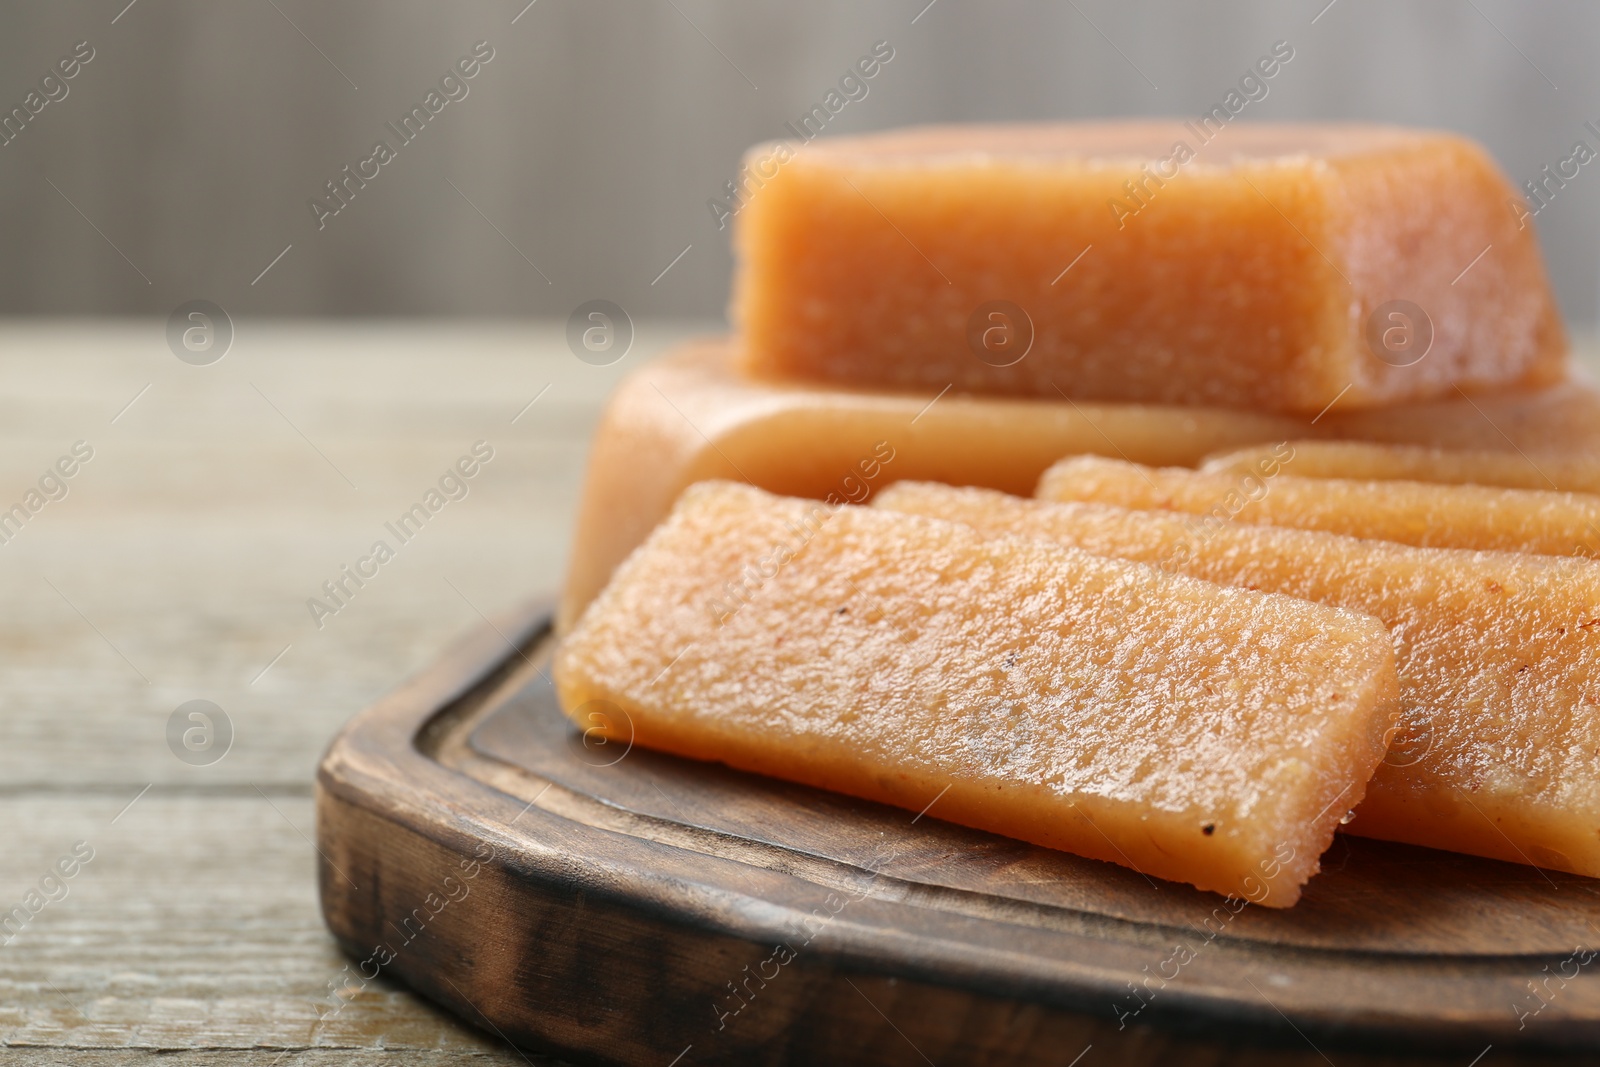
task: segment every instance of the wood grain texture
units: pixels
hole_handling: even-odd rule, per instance
[[[379,980],[314,1033],[315,1005],[346,964],[317,913],[311,784],[317,761],[339,726],[488,615],[559,584],[588,435],[615,379],[686,332],[670,325],[641,323],[634,353],[614,368],[589,368],[566,352],[559,325],[239,323],[234,351],[211,368],[182,365],[166,349],[159,320],[108,323],[0,322],[0,501],[13,503],[74,440],[91,440],[97,456],[0,554],[0,901],[11,909],[75,840],[92,842],[97,858],[9,944],[0,945],[0,1064],[361,1065],[525,1062],[523,1057],[396,985]],[[478,437],[494,441],[498,458],[351,606],[316,630],[303,601]],[[213,699],[231,715],[238,735],[228,756],[208,768],[181,764],[165,745],[165,721],[181,701]],[[1169,1061],[1219,1064],[1284,1062],[1218,1042]],[[869,1048],[895,1035],[874,1013],[861,1029]],[[1118,1061],[1099,1044],[1079,1067]],[[547,384],[552,388],[514,424],[508,420]],[[892,1015],[891,998],[862,985]]]
[[[92,442],[96,457],[0,553],[0,871],[0,913],[16,905],[74,840],[91,841],[97,858],[0,953],[0,1062],[139,1062],[173,1050],[218,1050],[163,1062],[308,1063],[357,1063],[524,1062],[516,1053],[392,984],[371,985],[315,1033],[315,1005],[345,964],[316,909],[310,793],[316,762],[340,725],[487,613],[559,583],[589,431],[616,377],[685,331],[641,323],[634,353],[614,368],[590,368],[568,353],[559,326],[239,324],[234,350],[211,368],[182,365],[166,348],[160,321],[104,324],[0,324],[0,499],[10,505],[77,439]],[[478,438],[493,442],[497,458],[345,609],[316,629],[303,603]],[[233,749],[213,766],[186,766],[168,750],[164,728],[176,705],[195,697],[216,701],[237,730]],[[109,821],[146,786],[152,787],[113,827]],[[509,420],[548,384],[549,390],[513,424]],[[353,490],[317,449],[357,484]]]
[[[318,830],[324,910],[341,943],[457,1011],[521,1042],[642,1066],[684,1056],[691,1063],[1057,1063],[1065,1046],[1098,1044],[1126,1063],[1160,1063],[1247,1034],[1253,1046],[1224,1062],[1334,1055],[1361,1063],[1389,1048],[1468,1055],[1492,1043],[1534,1061],[1547,1048],[1600,1050],[1600,984],[1583,979],[1592,951],[1535,1000],[1525,991],[1600,934],[1600,882],[1513,865],[1362,839],[1339,839],[1300,905],[1287,911],[1223,909],[1222,898],[1131,871],[937,821],[887,807],[614,743],[593,745],[562,716],[544,668],[549,623],[536,612],[494,621],[355,721],[332,747],[319,775]],[[898,1041],[862,1042],[875,1014],[890,1022]],[[1127,990],[1157,971],[1146,1004]]]
[[[68,896],[47,906],[0,951],[0,1032],[9,1048],[275,1050],[311,1048],[380,1050],[388,1045],[492,1055],[494,1043],[447,1023],[403,992],[384,986],[354,999],[344,1011],[318,1013],[346,963],[315,921],[314,854],[305,842],[313,825],[308,798],[293,792],[245,789],[203,794],[150,793],[112,824],[127,798],[117,794],[9,797],[0,806],[8,834],[8,857],[30,857],[34,883],[59,854],[81,839],[94,848],[94,858],[68,883]]]

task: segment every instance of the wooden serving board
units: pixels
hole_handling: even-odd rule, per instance
[[[668,1067],[695,1064],[1043,1064],[1226,1063],[1467,1063],[1492,1045],[1482,1067],[1600,1050],[1600,881],[1340,834],[1301,903],[1286,912],[1229,904],[1212,894],[892,808],[590,737],[563,718],[547,676],[550,611],[540,605],[483,626],[431,668],[355,719],[333,743],[320,768],[317,795],[321,894],[326,921],[363,977],[383,970],[477,1025],[519,1044],[587,1060]]]

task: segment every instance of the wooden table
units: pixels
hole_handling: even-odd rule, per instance
[[[560,324],[504,327],[459,324],[239,325],[232,351],[211,367],[184,365],[168,350],[160,321],[109,325],[11,324],[0,329],[0,497],[7,508],[79,439],[94,456],[0,551],[0,827],[0,914],[11,910],[79,840],[95,857],[0,950],[0,1059],[7,1063],[130,1063],[165,1055],[163,1064],[523,1063],[521,1057],[398,988],[370,989],[325,1023],[316,1012],[346,963],[323,929],[315,895],[311,787],[315,764],[337,727],[481,618],[558,585],[591,426],[616,379],[685,330],[641,324],[634,350],[616,367],[592,368],[567,351]],[[479,439],[494,447],[494,460],[338,613],[316,626],[306,605]],[[182,763],[167,746],[168,717],[192,698],[223,707],[236,734],[230,752],[209,767]]]
[[[644,322],[632,352],[615,367],[592,368],[567,351],[560,325],[240,323],[232,351],[211,367],[185,365],[168,350],[160,321],[101,325],[46,323],[0,325],[0,509],[10,508],[78,440],[94,455],[0,550],[0,828],[0,924],[75,847],[94,855],[70,880],[49,881],[51,899],[11,935],[0,925],[0,1063],[305,1065],[556,1062],[511,1050],[397,988],[375,984],[324,1019],[346,963],[323,928],[315,896],[310,785],[318,756],[344,720],[427,662],[467,626],[559,583],[589,434],[604,396],[622,374],[690,330]],[[320,628],[306,605],[480,439],[495,449],[480,475]],[[229,751],[206,766],[178,759],[167,735],[176,708],[198,698],[222,707],[235,734]]]

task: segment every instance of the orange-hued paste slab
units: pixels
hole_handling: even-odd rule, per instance
[[[1158,468],[1096,457],[1074,457],[1055,464],[1041,479],[1037,494],[1041,500],[1095,502],[1139,509],[1165,509],[1205,516],[1208,523],[1237,522],[1310,529],[1419,546],[1600,557],[1600,496],[1467,485],[1446,485],[1407,481],[1369,481],[1293,477],[1289,446],[1279,445],[1283,452],[1260,473],[1206,473],[1180,468]]]
[[[735,241],[739,264],[731,311],[746,340],[746,366],[757,375],[930,392],[942,389],[1107,401],[1193,404],[1315,414],[1337,398],[1345,411],[1523,383],[1548,384],[1562,375],[1568,347],[1533,234],[1508,207],[1517,193],[1478,144],[1449,133],[1378,126],[1238,123],[1215,133],[1178,120],[1067,124],[929,127],[817,140],[801,146],[757,145],[747,157]]]
[[[709,482],[688,489],[669,517],[627,561],[557,649],[554,672],[562,705],[576,721],[609,737],[840,791],[1284,908],[1294,903],[1346,810],[1359,800],[1384,748],[1399,697],[1393,650],[1385,627],[1371,616],[1271,594],[1232,589],[1029,539],[987,539],[965,526],[875,510],[780,497],[734,483]]]
[[[1586,456],[1567,453],[1533,453],[1525,451],[1463,451],[1412,445],[1392,445],[1361,442],[1291,441],[1294,457],[1291,468],[1296,477],[1468,484],[1566,492],[1600,493],[1600,454]],[[1207,459],[1200,469],[1209,473],[1247,473],[1272,460],[1276,444],[1231,451]]]
[[[1549,452],[1600,452],[1600,391],[1584,376],[1577,375],[1547,388],[1506,390],[1477,395],[1458,394],[1452,399],[1362,411],[1345,411],[1342,399],[1315,423],[1315,436],[1469,450]]]
[[[966,524],[989,536],[1029,536],[1228,585],[1286,594],[1371,614],[1388,625],[1394,637],[1401,688],[1401,732],[1375,775],[1347,831],[1600,877],[1600,596],[1600,563],[1517,554],[1417,548],[1304,530],[1230,523],[1203,527],[1187,515],[1086,504],[1047,504],[984,490],[903,481],[876,497],[875,507]]]
[[[859,503],[890,481],[909,477],[1030,494],[1044,470],[1063,456],[1090,452],[1158,466],[1192,466],[1218,450],[1319,434],[1444,443],[1456,447],[1535,450],[1578,447],[1586,439],[1600,450],[1600,398],[1586,382],[1564,383],[1549,389],[1390,409],[1342,421],[1337,408],[1318,421],[1206,408],[975,397],[956,395],[885,393],[756,380],[737,372],[735,347],[728,338],[706,338],[691,342],[628,376],[611,399],[594,438],[560,617],[564,628],[602,587],[616,566],[666,513],[684,486],[709,477],[743,480],[778,493]]]
[[[615,566],[649,533],[687,484],[707,478],[737,479],[782,494],[860,503],[879,487],[898,478],[919,478],[1030,493],[1045,468],[1066,454],[1097,452],[1154,464],[1194,464],[1211,452],[1252,443],[1304,436],[1311,430],[1303,420],[1210,409],[968,397],[930,390],[925,394],[888,394],[753,381],[733,370],[733,346],[728,339],[702,339],[641,368],[624,381],[611,399],[594,437],[561,614],[565,627],[608,580]]]

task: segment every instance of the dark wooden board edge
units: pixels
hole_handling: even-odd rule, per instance
[[[1005,982],[958,959],[916,962],[886,952],[881,933],[840,921],[827,940],[778,964],[773,942],[785,919],[753,883],[735,908],[707,906],[725,888],[697,878],[695,857],[662,857],[655,883],[621,877],[592,828],[559,825],[562,820],[449,769],[425,755],[417,743],[480,706],[531,664],[534,651],[550,634],[548,605],[540,602],[475,630],[434,665],[354,719],[328,749],[317,780],[319,883],[326,922],[363,977],[380,969],[479,1026],[515,1043],[608,1063],[790,1063],[1061,1063],[1085,1045],[1114,1046],[1120,1063],[1170,1062],[1177,1053],[1217,1063],[1321,1063],[1324,1044],[1362,1054],[1361,1063],[1394,1062],[1387,1052],[1467,1050],[1507,1036],[1464,1021],[1302,1015],[1291,1022],[1264,1002],[1256,1012],[1200,993],[1178,991],[1123,1030],[1107,1011],[1107,977],[1088,966],[1076,991]],[[1557,1016],[1533,1036],[1551,1046],[1593,1042],[1593,1029],[1564,1027]]]

